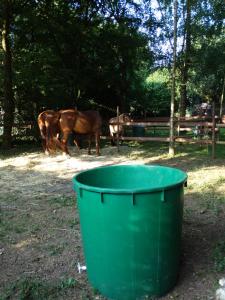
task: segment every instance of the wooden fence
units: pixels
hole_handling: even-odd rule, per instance
[[[215,148],[216,144],[225,144],[225,141],[218,140],[220,128],[225,128],[225,119],[224,123],[220,123],[218,118],[209,118],[205,117],[201,118],[197,117],[193,117],[191,118],[180,118],[174,120],[174,142],[183,143],[203,144],[208,145],[212,145],[212,157],[215,158]],[[118,151],[119,151],[119,140],[128,141],[138,141],[142,142],[149,141],[168,142],[170,141],[169,134],[170,127],[169,118],[150,118],[146,120],[137,120],[129,122],[124,122],[122,123],[118,121],[115,123],[109,123],[109,125],[117,125],[130,127],[139,126],[143,128],[152,128],[155,134],[157,130],[168,130],[168,136],[163,137],[155,136],[122,136],[118,134],[116,135]],[[182,136],[182,132],[194,132],[195,130],[199,130],[199,134],[195,138],[193,137]],[[108,137],[100,137],[103,138],[110,138]]]
[[[28,134],[29,133],[33,134],[32,131],[33,127],[34,129],[35,123],[33,122],[29,122],[25,123],[14,123],[12,127],[12,135],[15,136],[23,136]],[[0,122],[0,137],[3,133],[3,124],[4,123]]]

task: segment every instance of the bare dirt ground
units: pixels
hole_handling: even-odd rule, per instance
[[[47,157],[40,151],[15,156],[0,160],[0,293],[0,299],[103,299],[88,283],[85,272],[79,274],[77,270],[77,262],[84,264],[79,224],[79,217],[76,205],[76,199],[71,180],[77,172],[99,166],[115,164],[157,164],[173,166],[188,172],[188,186],[185,193],[182,258],[179,279],[174,289],[162,299],[182,299],[186,300],[203,299],[214,299],[215,292],[218,286],[218,280],[225,275],[225,220],[224,216],[225,208],[225,160],[221,159],[213,160],[206,156],[198,156],[182,153],[173,158],[168,157],[165,151],[152,152],[133,147],[123,146],[119,155],[114,147],[106,147],[102,149],[102,155],[98,157],[94,155],[88,156],[85,149],[79,155],[74,149],[71,158],[66,158],[60,155]]]

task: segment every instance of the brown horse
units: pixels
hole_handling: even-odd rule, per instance
[[[37,120],[41,136],[43,149],[44,149],[45,154],[49,154],[55,151],[56,149],[56,144],[58,144],[54,141],[58,140],[59,135],[60,131],[59,122],[60,115],[59,112],[56,112],[52,110],[46,110],[39,114]]]
[[[100,154],[99,149],[100,136],[101,132],[102,121],[99,112],[90,110],[91,111],[85,111],[81,112],[75,109],[69,109],[60,111],[59,126],[62,134],[61,145],[59,146],[65,154],[69,154],[67,145],[68,137],[70,133],[74,132],[78,134],[83,134],[88,136],[89,138],[88,154],[91,154],[91,138],[95,135],[96,149],[96,154],[98,155]],[[76,139],[74,142],[77,145]]]

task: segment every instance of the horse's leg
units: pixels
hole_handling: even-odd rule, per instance
[[[43,133],[41,133],[41,139],[42,147],[44,151],[45,154],[48,155],[49,155],[49,152],[47,148],[46,136],[43,135]]]
[[[51,133],[50,126],[48,125],[46,125],[46,139],[45,137],[46,145],[46,152],[44,152],[48,155],[53,152],[52,147]]]
[[[114,131],[115,130],[114,126],[110,125],[109,129],[110,135],[110,139],[112,147],[113,146],[115,146]]]
[[[61,150],[64,151],[64,146],[62,142],[61,142],[57,136],[56,136],[52,138],[54,139],[53,140],[56,146],[57,147]]]
[[[46,138],[47,140],[46,131],[46,127],[42,125],[39,125],[40,132],[41,138],[42,147],[44,151],[45,154],[48,155],[49,155],[49,152],[47,148],[47,142]]]
[[[91,141],[92,135],[89,135],[88,138],[88,155],[91,155]]]
[[[57,135],[54,131],[52,127],[52,125],[48,124],[46,127],[46,148],[48,152],[49,153],[54,154],[56,150],[56,146],[57,146],[56,142],[58,139],[57,140]]]
[[[115,139],[115,134],[113,134],[113,146],[117,145],[116,144]]]
[[[45,154],[48,155],[50,154],[48,149],[47,148],[46,138],[42,138],[42,146]]]
[[[113,146],[115,146],[115,142],[114,135],[113,133],[110,133],[110,138],[112,147]]]
[[[120,139],[121,138],[124,136],[124,128],[122,126],[120,133],[119,137],[120,135]],[[123,144],[123,140],[121,139],[121,146]]]
[[[68,146],[67,148],[67,143],[70,132],[62,132],[63,135],[61,141],[56,137],[58,136],[53,137],[53,139],[55,143],[55,144],[63,153],[63,154],[67,155],[65,154],[69,155]]]
[[[76,139],[74,139],[74,143],[76,146],[78,150],[79,152],[80,150],[80,148],[78,143]]]
[[[63,152],[63,154],[68,155],[70,155],[68,149],[67,143],[69,136],[69,134],[72,132],[68,131],[64,131],[66,132],[63,132],[63,136],[61,142],[61,148]]]
[[[100,136],[99,132],[96,132],[95,135],[96,149],[96,154],[99,155],[100,155],[100,151],[99,147],[100,141]]]

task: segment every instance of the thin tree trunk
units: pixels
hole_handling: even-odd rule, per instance
[[[215,151],[216,141],[215,130],[216,126],[215,115],[215,100],[213,100],[212,107],[212,159],[215,159]]]
[[[178,5],[177,0],[173,0],[174,16],[174,32],[173,37],[174,35],[173,55],[173,59],[172,76],[171,98],[171,104],[170,123],[170,137],[169,150],[169,154],[173,156],[175,152],[174,147],[174,113],[175,93],[175,85],[176,65],[176,58],[177,38],[177,7]]]
[[[2,146],[7,149],[11,147],[12,141],[12,128],[14,120],[14,103],[13,99],[12,78],[12,56],[11,52],[10,33],[10,24],[12,15],[12,6],[10,0],[4,0],[3,5],[3,14],[2,37],[2,45],[4,56],[3,64],[4,72],[4,89],[3,108],[4,112],[3,121],[3,141]]]
[[[224,76],[223,86],[221,95],[220,100],[220,119],[222,119],[223,111],[223,105],[224,97],[225,83],[225,78]]]
[[[185,28],[185,32],[184,36],[186,36],[185,47],[184,59],[182,68],[181,69],[181,80],[180,95],[181,93],[179,112],[180,112],[180,116],[185,116],[187,105],[188,104],[187,97],[187,90],[188,74],[190,59],[191,38],[191,27],[190,29],[191,21],[191,0],[186,0],[186,15]]]

